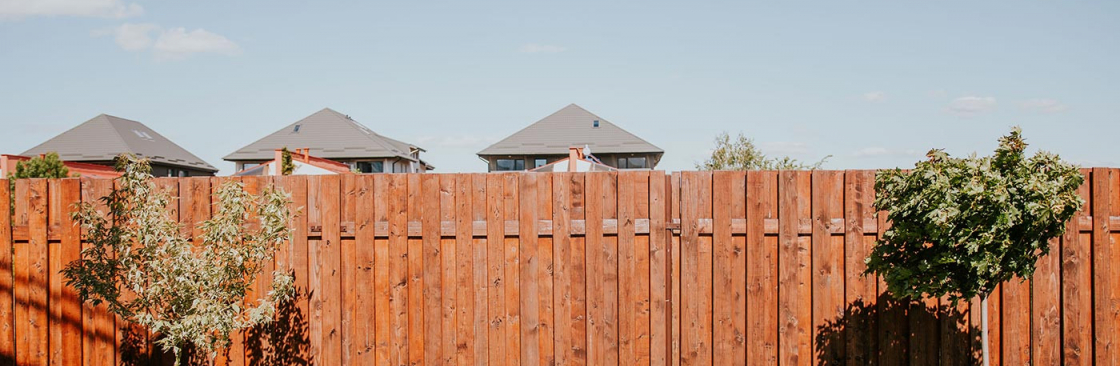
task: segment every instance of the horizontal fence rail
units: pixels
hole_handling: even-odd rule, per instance
[[[167,212],[182,225],[182,235],[194,239],[213,209],[211,193],[225,180],[239,180],[252,193],[274,184],[292,195],[294,234],[264,271],[293,270],[299,296],[282,306],[272,325],[235,334],[233,345],[213,362],[223,365],[635,365],[824,365],[975,364],[980,356],[980,299],[954,304],[938,297],[903,303],[892,299],[880,279],[862,275],[866,255],[890,223],[872,207],[874,171],[626,172],[589,173],[393,174],[269,177],[158,178],[155,183],[175,197]],[[0,200],[13,202],[10,215],[0,214],[0,365],[73,365],[170,364],[148,333],[99,307],[81,302],[58,271],[81,255],[84,234],[70,216],[78,202],[96,203],[113,189],[113,180],[69,179],[20,179],[0,184]],[[1043,258],[1033,279],[1005,282],[989,299],[992,364],[1120,364],[1120,264],[1120,228],[1120,193],[1120,169],[1083,169],[1087,181],[1079,191],[1087,203]],[[245,301],[250,304],[270,288],[269,276],[260,276]]]

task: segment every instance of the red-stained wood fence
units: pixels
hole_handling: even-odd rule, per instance
[[[865,255],[889,224],[872,210],[874,171],[648,172],[608,173],[398,174],[263,178],[201,178],[157,179],[157,184],[180,198],[168,208],[188,236],[197,237],[197,224],[210,216],[213,190],[225,179],[239,179],[253,192],[274,184],[291,193],[297,215],[293,240],[280,249],[269,268],[294,270],[300,297],[280,310],[274,326],[242,332],[215,363],[233,365],[312,364],[335,365],[648,365],[970,364],[979,356],[979,300],[954,304],[935,298],[907,304],[891,300],[880,280],[862,275]],[[106,312],[104,307],[82,304],[57,271],[78,257],[84,243],[70,216],[75,202],[95,202],[111,190],[113,182],[104,179],[18,180],[13,191],[0,181],[0,203],[15,197],[13,215],[0,214],[0,365],[111,365],[144,355],[166,364],[143,331]],[[1086,181],[1080,192],[1088,203],[1041,261],[1033,280],[1005,283],[989,300],[993,364],[1120,364],[1120,249],[1116,249],[1120,222],[1120,169],[1085,169]],[[262,277],[245,302],[252,302],[270,287]]]

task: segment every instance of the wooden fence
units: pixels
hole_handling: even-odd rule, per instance
[[[777,172],[680,172],[449,174],[396,174],[265,178],[240,178],[252,192],[273,183],[289,191],[302,213],[295,220],[295,238],[280,250],[270,268],[293,269],[302,296],[282,309],[274,326],[238,334],[231,349],[218,358],[218,364],[429,365],[649,365],[972,364],[979,355],[979,301],[952,304],[937,297],[910,304],[891,301],[880,281],[862,275],[866,253],[889,224],[872,210],[874,171]],[[81,303],[57,271],[80,255],[81,231],[68,216],[74,202],[92,202],[110,192],[112,180],[17,180],[14,193],[0,181],[0,203],[15,195],[14,215],[0,215],[0,364],[121,364],[152,349],[143,333],[97,307]],[[1011,281],[990,298],[992,364],[1120,364],[1120,267],[1119,232],[1109,228],[1120,223],[1120,170],[1090,169],[1081,193],[1088,203],[1041,262],[1032,282]],[[169,209],[188,235],[197,234],[196,224],[210,216],[212,191],[224,178],[158,179],[157,183],[181,198]],[[249,302],[270,285],[261,279]]]

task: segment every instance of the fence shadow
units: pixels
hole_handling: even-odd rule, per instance
[[[305,365],[309,363],[308,357],[310,345],[308,321],[295,303],[306,298],[302,296],[293,296],[290,300],[277,304],[276,317],[271,323],[262,325],[252,328],[247,331],[245,342],[246,356],[246,364],[252,366],[293,365]]]
[[[861,299],[847,305],[842,315],[816,327],[814,352],[819,365],[925,364],[980,365],[980,328],[969,322],[969,315],[947,304],[935,306],[896,301],[887,294],[878,296],[874,304],[868,304]]]

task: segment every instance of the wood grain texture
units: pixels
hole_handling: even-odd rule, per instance
[[[812,195],[811,199],[813,228],[812,235],[812,316],[813,330],[820,329],[843,319],[845,310],[844,301],[845,278],[844,263],[844,237],[832,235],[827,225],[833,217],[843,217],[843,177],[841,172],[816,170],[812,172]],[[843,332],[837,341],[829,344],[817,344],[815,338],[813,347],[816,358],[815,364],[834,364],[843,363],[845,358],[845,337],[848,332]]]
[[[1078,190],[1079,196],[1084,200],[1084,204],[1067,225],[1066,231],[1062,237],[1061,259],[1062,297],[1062,361],[1069,365],[1093,365],[1092,322],[1092,244],[1090,235],[1079,232],[1076,222],[1087,216],[1092,214],[1091,176],[1088,170],[1082,168],[1081,173],[1086,179]]]
[[[746,211],[748,224],[746,239],[747,275],[747,364],[752,365],[777,364],[778,360],[778,300],[779,290],[778,267],[778,236],[766,235],[764,231],[763,220],[778,217],[778,198],[777,173],[753,171],[747,173]]]
[[[8,366],[15,365],[15,334],[14,293],[13,250],[12,235],[12,214],[11,205],[0,205],[3,209],[0,213],[0,365]],[[0,202],[13,202],[14,198],[7,179],[0,179]],[[85,339],[90,337],[83,337],[83,346],[87,343]],[[83,319],[78,319],[80,325]]]
[[[313,177],[241,177],[247,191],[257,192],[274,182],[293,196],[295,233],[263,270],[293,270],[299,296],[275,318],[296,331],[288,340],[247,331],[216,364],[363,364],[386,365],[439,364],[810,364],[969,364],[978,357],[979,299],[952,305],[946,298],[926,299],[913,305],[892,300],[882,280],[862,276],[863,258],[890,223],[872,208],[874,172],[662,172],[628,171],[616,173],[388,175]],[[112,180],[66,179],[18,182],[14,193],[0,188],[0,198],[16,196],[14,214],[0,220],[0,336],[11,340],[0,344],[0,363],[113,365],[124,361],[117,344],[129,328],[101,306],[79,305],[56,271],[78,256],[82,232],[67,215],[77,201],[93,203],[112,189]],[[1110,227],[1120,220],[1120,180],[1114,167],[1085,171],[1090,177],[1079,192],[1088,202],[1040,262],[1032,282],[1003,284],[990,298],[993,359],[995,364],[1108,364],[1116,357],[1108,327],[1116,325],[1120,252],[1111,248],[1120,235]],[[168,208],[193,242],[200,238],[199,223],[211,217],[212,191],[231,178],[163,178],[155,183],[179,197]],[[256,278],[244,303],[250,304],[270,288],[269,276]],[[282,358],[273,357],[279,346],[292,352]],[[829,324],[843,324],[827,334]]]

